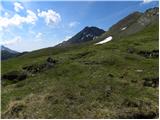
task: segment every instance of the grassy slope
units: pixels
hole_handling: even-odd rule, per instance
[[[146,114],[150,112],[153,113],[158,113],[158,88],[146,87],[143,86],[143,77],[158,77],[158,59],[147,59],[136,54],[131,54],[127,53],[127,49],[131,47],[137,51],[142,50],[149,50],[158,49],[158,25],[153,25],[136,34],[116,40],[116,39],[106,44],[97,46],[92,44],[88,45],[82,45],[78,47],[71,47],[68,49],[50,48],[30,53],[20,57],[15,58],[2,62],[2,73],[18,69],[20,70],[23,65],[42,62],[49,56],[56,58],[59,62],[55,67],[42,73],[36,75],[18,83],[6,86],[2,86],[2,117],[5,118],[108,118],[133,117],[137,113],[141,113]],[[141,101],[145,104],[151,104],[149,108],[145,105],[140,108],[138,107],[128,106],[124,105],[126,101],[137,103]],[[111,94],[107,95],[106,89],[111,88]],[[143,69],[143,73],[136,73],[137,69]],[[107,76],[112,73],[114,77]],[[124,76],[124,79],[119,77]]]

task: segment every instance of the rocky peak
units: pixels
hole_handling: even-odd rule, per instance
[[[144,14],[149,17],[157,15],[159,15],[159,8],[157,7],[153,7],[155,8],[151,8],[147,10],[146,10]]]

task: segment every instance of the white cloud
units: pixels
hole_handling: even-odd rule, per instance
[[[56,24],[60,22],[61,21],[61,17],[60,14],[52,10],[44,11],[40,12],[39,8],[37,11],[38,11],[38,16],[44,18],[47,25],[52,24]]]
[[[9,17],[10,16],[8,12],[5,12],[4,15],[5,17]]]
[[[16,44],[22,41],[21,37],[19,36],[16,37],[10,40],[0,40],[0,45],[11,45]]]
[[[27,10],[28,16],[27,14],[26,21],[28,23],[35,24],[35,23],[38,19],[36,14],[30,10]]]
[[[69,40],[72,36],[65,36],[63,41],[65,41]]]
[[[36,36],[36,39],[41,39],[42,37],[42,33],[39,32]]]
[[[7,28],[5,27],[12,26],[18,26],[25,23],[30,24],[35,24],[35,23],[38,19],[35,13],[30,10],[25,11],[27,12],[27,16],[24,17],[19,15],[20,14],[16,14],[12,17],[11,18],[3,17],[0,16],[0,27]]]
[[[16,12],[20,12],[19,11],[24,9],[24,8],[21,3],[15,2],[14,5],[14,9]]]
[[[78,23],[80,22],[74,21],[69,23],[69,27],[71,27],[71,28],[76,26],[81,23]]]
[[[152,0],[143,0],[143,4],[146,4],[152,2]]]

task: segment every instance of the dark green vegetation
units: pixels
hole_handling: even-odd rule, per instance
[[[14,58],[2,62],[2,75],[5,75],[13,71],[19,71],[18,73],[24,72],[24,68],[28,67],[34,70],[40,67],[41,65],[46,64],[46,59],[50,56],[53,60],[47,60],[47,61],[51,61],[55,64],[53,66],[39,71],[35,73],[27,73],[27,78],[22,80],[15,78],[16,82],[12,83],[11,80],[3,79],[2,82],[2,118],[158,118],[158,86],[159,76],[158,71],[159,67],[158,62],[158,52],[159,48],[158,43],[158,37],[159,33],[158,22],[154,22],[147,25],[140,31],[130,35],[121,37],[113,37],[113,40],[107,43],[100,45],[95,45],[93,41],[83,44],[75,45],[65,48],[48,48],[36,51]]]

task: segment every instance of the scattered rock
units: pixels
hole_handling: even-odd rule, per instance
[[[129,48],[128,47],[127,52],[131,54],[135,52],[135,49],[133,48]]]
[[[112,78],[113,76],[114,78],[114,75],[110,73],[110,74],[107,75]]]
[[[46,61],[48,62],[46,63],[55,64],[56,62],[58,62],[50,57],[48,57]]]
[[[149,87],[154,87],[154,88],[159,86],[159,77],[152,77],[154,78],[150,77],[152,78],[144,78],[145,81],[144,81],[143,85]]]
[[[112,87],[110,86],[106,86],[105,89],[105,96],[108,97],[111,95],[112,91]]]
[[[137,80],[133,79],[135,80],[131,80],[132,83],[137,83]]]
[[[151,51],[142,51],[138,52],[138,54],[147,58],[158,58],[159,56],[159,50],[155,50]]]
[[[48,57],[45,63],[39,64],[35,64],[26,66],[22,68],[24,70],[32,74],[35,74],[41,72],[45,70],[53,67],[57,61],[53,59],[50,57]]]

